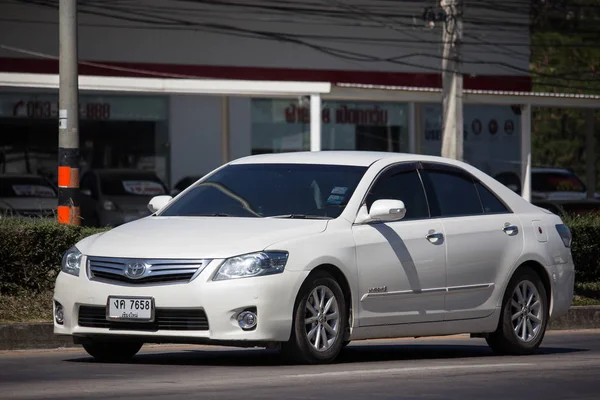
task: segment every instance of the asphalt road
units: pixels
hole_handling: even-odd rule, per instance
[[[600,400],[600,330],[595,331],[549,332],[538,355],[523,357],[493,356],[483,340],[463,337],[355,342],[345,349],[338,363],[324,366],[299,366],[283,364],[275,352],[263,350],[243,350],[212,347],[157,346],[145,348],[128,364],[103,364],[95,362],[79,349],[44,351],[26,351],[0,352],[0,399],[110,399],[116,398],[139,399],[279,399],[493,399],[593,399]]]

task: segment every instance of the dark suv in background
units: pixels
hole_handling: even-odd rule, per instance
[[[82,224],[88,226],[116,226],[150,215],[147,205],[152,197],[160,195],[169,194],[167,187],[154,172],[123,169],[100,169],[87,171],[82,177],[80,185],[81,191],[81,210]]]

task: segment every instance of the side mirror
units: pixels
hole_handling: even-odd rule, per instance
[[[156,196],[152,198],[148,204],[148,209],[153,213],[157,212],[165,206],[172,200],[172,196],[166,195],[162,195],[160,196]]]
[[[395,221],[403,219],[406,214],[406,209],[404,203],[399,200],[392,200],[383,199],[375,201],[372,205],[370,212],[367,212],[366,206],[361,207],[356,223],[366,223],[376,221]]]

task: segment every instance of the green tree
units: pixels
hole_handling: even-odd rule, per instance
[[[533,90],[540,92],[590,94],[600,94],[600,0],[583,0],[543,1],[539,0],[533,3],[532,12],[531,57],[531,72],[533,79]],[[533,165],[540,165],[571,168],[581,176],[585,176],[585,151],[584,112],[580,109],[535,107],[532,111],[532,134]],[[596,112],[595,132],[597,139],[600,132],[600,113]],[[597,154],[599,154],[600,144],[598,140]]]

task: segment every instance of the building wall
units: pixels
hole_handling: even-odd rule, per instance
[[[393,79],[394,73],[440,74],[442,47],[442,28],[440,22],[429,28],[422,19],[423,8],[439,3],[428,1],[345,0],[341,2],[308,3],[298,0],[280,3],[281,12],[262,8],[275,2],[250,1],[224,5],[171,0],[145,0],[130,2],[114,2],[81,4],[79,18],[79,59],[99,62],[142,63],[153,70],[156,63],[201,68],[165,69],[170,73],[213,75],[240,74],[239,67],[249,77],[267,73],[284,79],[296,76],[299,70],[337,71],[337,81]],[[473,75],[527,76],[529,59],[528,2],[524,1],[522,6],[511,4],[508,11],[492,6],[489,1],[469,0],[465,2],[465,14],[463,58],[467,82]],[[0,28],[1,43],[14,49],[0,48],[0,58],[39,58],[31,52],[54,56],[59,54],[57,8],[18,2],[1,2],[0,8],[3,19]],[[125,69],[103,72],[117,74],[127,74]],[[273,71],[281,68],[289,69],[283,72]],[[263,68],[258,71],[249,68]]]
[[[170,96],[170,135],[171,183],[175,184],[178,180],[188,175],[201,175],[218,166],[221,162],[221,122],[219,118],[221,111],[221,106],[219,97],[203,96],[184,96]]]
[[[222,165],[222,132],[221,113],[222,107],[221,98],[216,96],[200,96],[183,95],[170,97],[170,127],[171,163],[170,180],[173,185],[182,178],[186,176],[195,176],[205,174]],[[229,110],[230,159],[237,159],[251,154],[251,98],[230,97],[229,102]]]
[[[442,23],[427,27],[421,16],[424,8],[439,3],[430,1],[351,0],[324,2],[286,1],[276,5],[278,11],[264,9],[266,5],[274,7],[275,2],[247,1],[224,5],[212,3],[171,0],[139,0],[126,2],[88,2],[80,4],[79,23],[79,60],[95,62],[97,66],[81,63],[81,74],[170,77],[205,77],[292,80],[317,80],[423,86],[440,86]],[[502,7],[489,0],[466,0],[463,55],[466,88],[476,84],[483,89],[524,90],[522,82],[528,82],[529,50],[528,1]],[[221,98],[217,96],[169,95],[168,132],[170,162],[168,167],[170,184],[174,184],[183,176],[203,174],[222,164],[221,141]],[[0,71],[58,73],[58,8],[16,1],[0,1]],[[231,97],[230,102],[230,154],[232,159],[249,155],[253,148],[253,116],[259,119],[256,130],[272,131],[281,137],[280,148],[306,147],[308,127],[305,123],[286,121],[285,112],[290,102],[263,106],[261,118],[253,108],[251,99]],[[333,119],[341,105],[331,105],[331,124],[324,122],[324,147],[351,148],[355,140],[353,124],[334,124]],[[399,103],[388,105],[389,128],[398,128],[399,149],[404,150],[407,145],[407,106],[398,98]],[[433,128],[419,133],[421,142],[426,142]],[[347,106],[370,111],[373,103]],[[437,152],[438,138],[433,138],[435,144],[429,152]]]

